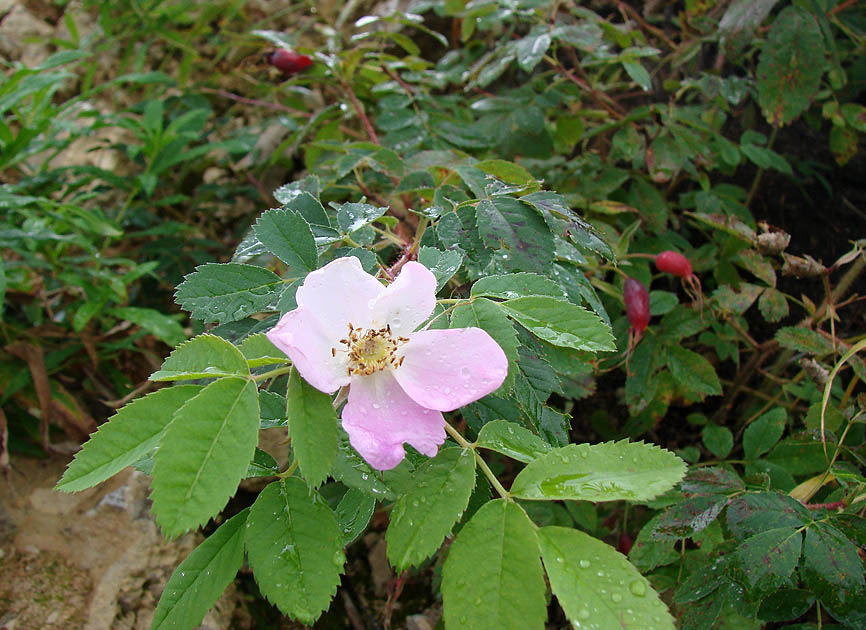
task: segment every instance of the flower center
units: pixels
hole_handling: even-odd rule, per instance
[[[393,336],[389,325],[383,328],[366,330],[355,328],[349,323],[349,333],[347,338],[339,340],[341,344],[345,346],[348,353],[349,363],[347,370],[348,375],[370,375],[390,367],[396,368],[402,364],[403,357],[397,358],[396,352],[400,345],[410,340],[407,337]],[[332,354],[336,354],[336,348],[332,348]]]

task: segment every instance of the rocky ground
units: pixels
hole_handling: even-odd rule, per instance
[[[200,540],[200,534],[189,534],[171,542],[164,539],[150,516],[146,476],[130,469],[98,487],[73,495],[58,493],[52,489],[68,463],[64,457],[41,460],[13,457],[10,481],[0,486],[0,630],[145,630],[149,628],[157,600],[172,571]],[[219,630],[247,626],[237,590],[232,586],[205,619],[201,627],[208,630]]]

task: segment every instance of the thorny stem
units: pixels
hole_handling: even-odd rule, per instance
[[[419,221],[415,236],[411,245],[407,247],[405,245],[401,256],[392,266],[385,270],[386,275],[392,280],[405,263],[417,259],[417,252],[419,248],[421,238],[427,226],[428,220],[426,217],[422,217]]]
[[[370,140],[377,145],[381,144],[375,131],[361,104],[358,100],[353,89],[348,82],[342,82],[342,86],[346,91],[352,104],[362,123]]]
[[[856,279],[866,268],[866,256],[861,254],[856,259],[852,265],[839,281],[835,287],[810,319],[813,325],[821,320],[829,307],[838,303],[841,298]]]
[[[503,499],[509,499],[510,493],[504,488],[475,448],[474,444],[467,441],[453,426],[446,422],[445,429],[458,444],[465,448],[471,449],[475,458],[476,462],[497,492]]]

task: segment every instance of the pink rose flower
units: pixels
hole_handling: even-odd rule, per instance
[[[345,256],[309,274],[295,296],[299,308],[285,314],[266,337],[287,354],[302,377],[321,392],[332,393],[349,385],[348,401],[342,412],[341,422],[353,446],[372,467],[383,471],[394,467],[405,457],[404,442],[431,458],[445,439],[443,411],[450,411],[477,400],[498,389],[507,375],[508,363],[504,352],[488,333],[479,328],[415,330],[431,315],[436,303],[436,277],[421,263],[407,262],[396,279],[387,287],[363,270],[357,258]]]

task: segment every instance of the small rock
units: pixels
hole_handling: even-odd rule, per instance
[[[34,17],[22,4],[13,2],[13,6],[0,23],[0,53],[10,59],[19,59],[27,67],[37,66],[49,56],[48,38],[54,33],[54,29],[47,23]],[[33,38],[45,38],[41,41],[28,42]]]

